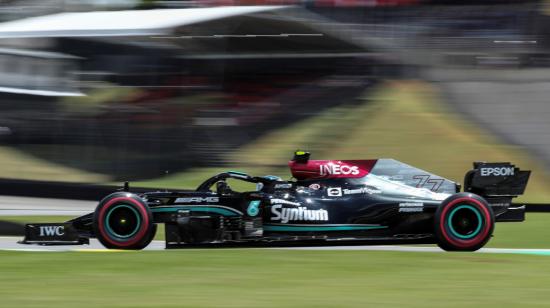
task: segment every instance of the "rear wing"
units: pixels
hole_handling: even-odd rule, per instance
[[[465,175],[464,186],[464,191],[474,193],[484,197],[509,197],[513,198],[523,194],[527,185],[531,171],[525,170],[521,170],[514,165],[508,162],[496,163],[474,162],[474,169],[470,171]]]
[[[525,205],[516,205],[512,203],[512,199],[524,193],[531,171],[521,170],[509,162],[497,163],[475,162],[474,169],[470,171],[465,175],[464,186],[464,191],[474,193],[483,197],[489,202],[494,212],[496,221],[501,222],[519,222],[525,220]]]

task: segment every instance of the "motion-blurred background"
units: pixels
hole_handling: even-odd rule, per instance
[[[127,179],[145,187],[192,188],[209,175],[228,169],[244,171],[255,175],[272,174],[289,178],[286,163],[296,149],[309,149],[317,159],[362,159],[382,157],[394,158],[460,182],[473,161],[511,161],[522,168],[535,170],[524,200],[539,202],[550,200],[550,94],[550,4],[545,1],[341,0],[272,0],[138,1],[0,0],[0,179],[16,180],[111,184]]]

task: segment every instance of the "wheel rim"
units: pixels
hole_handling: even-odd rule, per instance
[[[139,230],[141,223],[141,218],[137,210],[131,206],[126,204],[121,204],[114,207],[108,211],[105,217],[105,224],[108,234],[114,237],[119,238],[126,239],[131,237],[135,235]]]
[[[448,228],[452,235],[460,239],[469,239],[473,238],[479,234],[482,228],[483,223],[483,219],[481,214],[479,210],[473,206],[469,205],[460,205],[451,211],[448,217],[447,224]]]

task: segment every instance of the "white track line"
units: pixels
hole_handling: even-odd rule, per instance
[[[111,250],[104,248],[96,239],[91,239],[90,245],[51,246],[28,245],[18,244],[17,241],[21,240],[21,237],[0,237],[0,251],[14,251],[37,252],[61,252],[65,251],[88,252],[121,252],[121,250]],[[437,247],[433,246],[409,246],[387,245],[377,245],[373,246],[368,245],[364,246],[327,246],[305,247],[283,247],[261,248],[252,248],[256,249],[298,250],[337,251],[382,251],[405,252],[423,252],[440,253],[444,251]],[[474,253],[508,254],[546,255],[550,257],[550,249],[521,249],[499,248],[483,248]],[[164,241],[154,241],[144,250],[165,250],[165,245]],[[248,248],[230,248],[233,249],[250,249]],[[190,248],[194,250],[197,248]],[[207,249],[212,250],[212,248]]]

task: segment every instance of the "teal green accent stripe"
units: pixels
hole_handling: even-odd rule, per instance
[[[228,173],[239,174],[237,175],[247,176],[247,174],[243,172],[237,171],[236,171],[230,170],[232,171],[228,171]]]
[[[348,225],[326,226],[303,226],[271,225],[264,225],[263,227],[264,231],[347,231],[362,230],[366,230],[383,229],[388,227],[386,226],[366,226]]]
[[[151,208],[152,213],[167,212],[176,212],[179,210],[187,210],[195,212],[199,212],[214,213],[220,214],[224,216],[238,216],[239,214],[235,212],[223,208],[211,207],[177,206],[179,207],[159,208]]]
[[[483,220],[479,210],[472,206],[468,205],[461,205],[453,209],[448,218],[448,222],[449,229],[453,235],[461,239],[469,239],[475,237],[480,231],[483,224]],[[476,229],[473,233],[466,235],[462,235],[457,232],[454,228],[452,224],[452,219],[455,213],[460,209],[464,209],[464,208],[468,209],[474,212],[475,213],[479,223]]]
[[[521,250],[517,252],[512,252],[510,253],[524,254],[531,255],[535,255],[550,256],[550,252],[546,251],[527,251]]]

